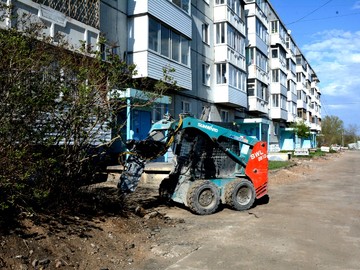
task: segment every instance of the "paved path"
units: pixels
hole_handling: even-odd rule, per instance
[[[199,240],[200,246],[188,255],[167,267],[166,270],[179,269],[185,270],[208,269],[338,269],[360,269],[360,152],[347,152],[336,158],[319,166],[304,179],[290,184],[270,186],[270,203],[266,205],[260,205],[247,212],[238,212],[226,209],[209,216],[194,216],[185,210],[180,213],[186,221],[187,230],[183,233],[188,242],[192,235]],[[174,216],[178,215],[180,211],[175,211]]]

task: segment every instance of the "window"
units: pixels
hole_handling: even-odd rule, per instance
[[[236,88],[240,89],[244,91],[246,90],[246,74],[236,67],[230,64],[228,65],[229,69],[228,76],[229,85],[230,85]]]
[[[259,81],[257,81],[257,97],[263,100],[268,102],[269,97],[269,93],[267,85]]]
[[[239,31],[237,31],[234,27],[229,24],[226,25],[227,29],[227,43],[231,48],[240,53],[243,55],[245,54],[245,40],[243,36],[241,35]]]
[[[280,94],[273,94],[272,97],[272,107],[276,108],[280,107]]]
[[[280,81],[281,85],[285,86],[286,88],[287,84],[287,77],[286,73],[284,73],[281,69],[280,71]]]
[[[216,26],[216,44],[221,44],[225,43],[225,23],[223,22],[221,23],[217,23]]]
[[[170,55],[170,29],[164,26],[161,26],[161,54],[167,57],[171,56]]]
[[[203,23],[202,26],[202,41],[206,43],[207,44],[209,44],[209,25],[207,23]]]
[[[207,86],[211,85],[210,84],[210,66],[208,64],[204,63],[202,65],[202,83]]]
[[[256,49],[252,48],[247,48],[246,54],[247,62],[248,65],[254,64],[254,50]]]
[[[176,33],[173,32],[172,35],[172,59],[178,62],[180,61],[180,35]]]
[[[217,78],[216,79],[217,84],[225,84],[227,82],[226,75],[226,64],[224,63],[220,64],[216,64],[216,74]]]
[[[226,110],[222,110],[220,111],[221,115],[221,118],[222,122],[229,122],[229,112]]]
[[[189,63],[189,41],[185,38],[181,36],[181,63],[185,65],[188,65]]]
[[[190,9],[189,11],[190,5],[190,0],[171,0],[173,3],[185,11],[185,12],[190,13]]]
[[[280,81],[279,74],[280,70],[279,69],[276,69],[272,70],[272,82],[278,82]]]
[[[263,24],[257,17],[256,19],[256,33],[260,38],[262,40],[265,42],[267,42],[267,38],[268,34],[267,33],[267,29]]]
[[[164,115],[167,113],[167,106],[164,104],[156,103],[153,110],[152,115],[152,121],[155,122],[162,120]]]
[[[262,53],[258,50],[256,50],[256,65],[264,71],[267,72],[268,66],[268,58]]]
[[[271,33],[278,33],[278,21],[272,21],[271,24]]]
[[[151,18],[149,18],[149,48],[157,52],[160,52],[160,46],[159,42],[160,38],[160,23]]]
[[[296,74],[296,66],[294,61],[290,58],[289,57],[288,62],[287,69],[289,70],[294,74]]]
[[[259,6],[262,11],[266,14],[267,10],[267,1],[265,0],[256,0],[257,5]]]
[[[181,101],[181,112],[183,113],[187,113],[191,112],[191,104],[189,102],[185,101]]]
[[[272,58],[278,58],[278,49],[276,48],[277,49],[272,49]]]
[[[149,17],[149,49],[154,51],[166,57],[173,59],[173,60],[188,66],[189,65],[190,49],[190,44],[189,40],[185,37],[167,27],[168,26],[163,25],[154,19]]]
[[[225,2],[225,0],[215,0],[215,4],[218,5],[226,3]]]
[[[255,79],[248,79],[248,96],[255,96]]]
[[[108,60],[108,57],[112,55],[117,55],[118,53],[118,47],[116,46],[111,46],[107,44],[103,43],[101,43],[100,46],[101,57],[104,61]]]

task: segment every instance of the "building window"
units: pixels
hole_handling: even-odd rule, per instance
[[[149,17],[149,49],[154,51],[164,56],[172,59],[187,66],[189,65],[190,49],[190,44],[189,40],[185,37],[167,27],[168,26],[163,25],[154,19]]]
[[[208,64],[204,63],[202,65],[202,83],[207,86],[210,86],[210,66]]]
[[[190,0],[171,0],[173,3],[185,11],[185,12],[190,13]]]
[[[216,26],[216,44],[224,44],[225,42],[225,34],[226,36],[225,29],[225,23],[223,22],[221,23],[217,23]]]
[[[248,79],[248,85],[247,83],[248,87],[248,96],[255,96],[255,79]]]
[[[216,64],[216,80],[217,84],[225,84],[227,82],[226,75],[226,63],[222,63],[220,64]]]
[[[152,114],[152,121],[155,122],[162,120],[164,116],[167,112],[167,106],[164,104],[156,103],[158,104],[155,104]]]
[[[277,49],[272,49],[272,58],[278,58],[278,49],[276,48]]]
[[[162,26],[161,29],[161,54],[167,57],[171,56],[170,55],[170,29],[164,26]]]
[[[300,72],[298,72],[297,75],[297,82],[301,82],[302,84],[303,80],[303,76],[304,77],[302,73]]]
[[[178,62],[180,62],[180,35],[176,33],[173,32],[171,36],[172,36],[172,59]]]
[[[160,32],[161,27],[160,23],[150,18],[149,19],[149,49],[153,50],[157,52],[160,52],[160,43],[159,45],[160,36],[161,30]]]
[[[279,69],[275,69],[273,70],[272,71],[272,82],[279,82],[280,78],[279,79],[279,74],[280,70]]]
[[[247,48],[246,53],[247,65],[250,65],[254,64],[254,50],[256,49],[252,48]]]
[[[222,122],[229,122],[229,112],[226,110],[222,110],[220,111],[221,115],[221,118]]]
[[[266,56],[258,50],[256,50],[256,65],[264,71],[267,72],[268,68],[268,60],[267,56]]]
[[[233,27],[229,24],[227,24],[227,43],[231,48],[240,53],[243,55],[245,54],[245,38],[241,35],[239,31],[238,31]]]
[[[272,107],[276,108],[280,107],[280,94],[273,94],[272,97]]]
[[[261,21],[257,18],[256,19],[256,33],[257,35],[262,41],[267,42],[268,36],[267,29]]]
[[[268,102],[269,98],[269,94],[268,90],[267,85],[259,81],[257,81],[257,97],[263,100]]]
[[[271,24],[271,33],[278,33],[278,21],[272,21]]]
[[[183,113],[187,113],[191,112],[191,104],[189,102],[185,101],[181,101],[181,112]]]
[[[181,36],[181,63],[185,65],[188,65],[189,63],[189,41],[185,38]]]
[[[209,44],[209,24],[205,23],[203,23],[202,26],[202,41],[207,44]]]
[[[246,90],[246,74],[236,67],[230,64],[229,63],[228,77],[229,85],[230,85],[236,88],[240,89],[244,91]]]

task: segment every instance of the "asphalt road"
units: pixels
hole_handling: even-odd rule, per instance
[[[192,241],[198,245],[187,256],[180,258],[174,263],[166,267],[167,270],[178,269],[210,269],[321,269],[360,269],[360,151],[356,152],[347,152],[336,158],[316,166],[315,170],[311,170],[303,180],[283,185],[270,186],[270,202],[265,205],[260,205],[246,212],[238,212],[226,209],[209,216],[196,216],[191,214],[186,210],[174,210],[170,215],[186,219],[186,230],[182,235],[184,244]]]

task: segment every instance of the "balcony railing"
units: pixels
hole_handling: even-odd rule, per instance
[[[96,0],[65,0],[61,1],[55,0],[32,0],[39,4],[47,6],[64,14],[67,16],[72,18],[85,24],[93,27],[99,29],[100,24],[99,17],[100,1]]]

